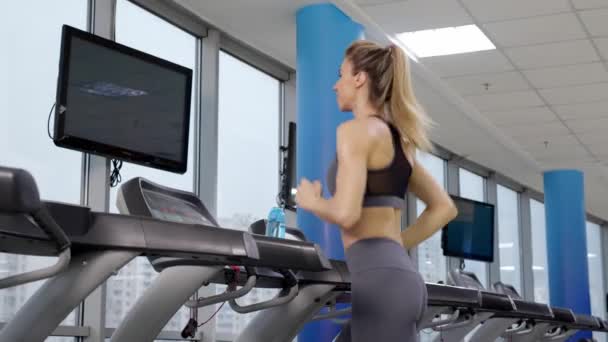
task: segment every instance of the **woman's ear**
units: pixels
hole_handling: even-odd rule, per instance
[[[368,78],[367,72],[361,71],[356,74],[355,75],[355,86],[358,88],[362,87],[366,82]]]

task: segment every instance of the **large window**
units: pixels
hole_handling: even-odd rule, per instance
[[[441,232],[439,231],[417,246],[418,265],[418,269],[426,282],[436,283],[440,281],[446,283],[447,259],[443,254],[441,246]],[[434,155],[421,152],[417,152],[417,162],[424,166],[442,188],[445,188],[446,182],[446,162],[442,159]],[[421,342],[432,342],[439,334],[431,330],[424,330],[419,334]],[[417,199],[416,206],[417,216],[421,215],[426,206],[421,200]]]
[[[116,21],[116,41],[120,43],[184,66],[194,70],[196,66],[196,38],[182,30],[126,0],[119,0],[117,4]],[[117,327],[141,294],[149,287],[157,275],[146,258],[141,257],[134,260],[119,270],[118,274],[108,279],[106,323],[109,328]],[[142,177],[162,185],[189,191],[194,191],[193,167],[194,163],[194,137],[195,133],[194,124],[196,114],[192,105],[191,111],[190,130],[188,148],[188,168],[185,174],[176,174],[128,163],[124,163],[121,173],[123,183],[134,177]],[[168,323],[164,330],[182,331],[189,318],[189,310],[183,307]],[[117,212],[116,203],[117,188],[112,188],[110,192],[110,212]],[[194,92],[191,100],[194,104]]]
[[[271,207],[275,205],[278,192],[280,106],[279,106],[280,82],[264,73],[246,64],[226,53],[221,52],[219,62],[218,181],[217,215],[221,226],[245,230],[254,220],[266,218]],[[218,339],[232,339],[240,332],[255,314],[240,315],[232,311],[226,304],[219,313],[216,327]],[[244,305],[266,299],[277,293],[270,290],[254,290],[238,302]],[[217,292],[223,292],[226,287],[218,285]]]
[[[534,301],[542,303],[549,303],[549,292],[548,269],[547,258],[546,239],[545,204],[530,198],[531,237],[532,239],[532,265],[534,281]]]
[[[0,76],[0,108],[4,108],[0,114],[0,165],[23,168],[32,173],[36,180],[42,199],[53,200],[78,204],[80,200],[81,188],[81,153],[56,147],[47,134],[47,120],[51,107],[55,100],[62,24],[66,24],[82,29],[87,28],[87,1],[77,0],[65,0],[58,7],[55,2],[25,0],[5,2],[0,13]],[[7,289],[0,291],[0,321],[9,321],[35,291],[42,285],[43,281]],[[47,258],[8,254],[0,254],[0,278],[50,265],[55,262],[55,258]],[[62,324],[75,324],[75,314],[71,313]],[[73,338],[57,338],[52,341],[73,341]]]
[[[418,268],[426,282],[433,282],[446,281],[446,274],[447,266],[446,259],[443,255],[441,247],[441,232],[437,232],[427,240],[423,242],[417,247],[418,263]],[[418,153],[418,162],[425,167],[441,187],[445,189],[446,169],[446,164],[444,160],[431,154],[423,153]],[[416,205],[417,214],[418,216],[425,210],[425,205],[422,201],[417,200]]]
[[[500,267],[500,278],[503,283],[512,285],[520,294],[522,293],[521,282],[520,250],[519,227],[519,197],[517,192],[500,185],[497,185],[498,236]]]
[[[604,285],[604,271],[602,259],[602,242],[601,229],[599,225],[591,222],[586,222],[586,238],[587,248],[588,266],[589,284],[591,307],[591,311],[592,315],[605,319],[606,315],[605,286]],[[599,342],[606,342],[606,334],[594,332],[593,337]]]
[[[459,171],[460,197],[466,198],[482,202],[485,200],[485,179],[482,177],[465,169],[460,168]],[[475,273],[483,285],[488,288],[487,264],[488,263],[470,260],[465,260],[466,269],[464,270]]]

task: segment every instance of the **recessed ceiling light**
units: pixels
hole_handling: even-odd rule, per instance
[[[466,26],[451,27],[418,31],[401,33],[396,36],[420,58],[426,57],[456,54],[497,49],[494,45],[476,25],[464,25]]]

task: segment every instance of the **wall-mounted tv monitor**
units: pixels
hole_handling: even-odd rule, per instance
[[[69,26],[63,25],[54,126],[54,143],[58,146],[126,161],[177,173],[185,173],[187,169],[188,143],[191,101],[192,70],[115,42]]]
[[[282,182],[281,197],[286,209],[292,210],[296,210],[295,196],[295,192],[297,188],[297,178],[296,151],[297,149],[296,144],[297,140],[296,137],[297,127],[295,122],[289,122],[288,129],[288,144],[284,152],[286,155],[284,159],[283,178]]]
[[[495,217],[494,213],[495,209],[494,205],[471,200],[455,196],[451,196],[458,210],[458,216],[447,224],[442,231],[442,243],[443,255],[465,259],[489,262],[493,262],[494,258],[494,225]]]

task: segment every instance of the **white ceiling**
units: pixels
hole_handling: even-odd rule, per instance
[[[334,1],[348,13],[358,10],[389,34],[426,29],[471,24],[477,24],[496,46],[496,50],[449,56],[422,58],[413,66],[415,89],[421,101],[439,125],[433,133],[433,140],[453,151],[536,189],[542,192],[542,171],[555,168],[573,168],[585,171],[587,208],[596,216],[608,219],[608,152],[608,64],[608,0],[355,0]],[[173,0],[215,26],[251,46],[294,68],[296,64],[295,13],[299,7],[321,1],[293,0]]]

